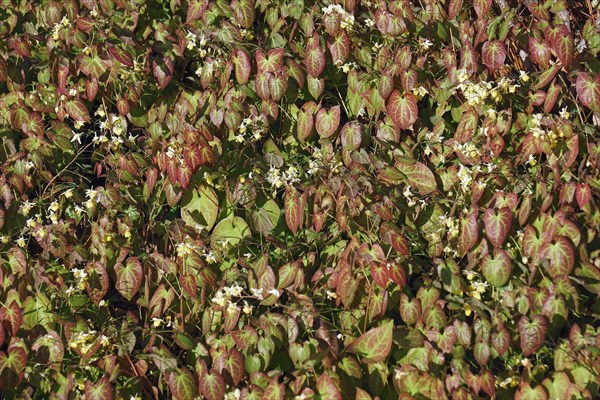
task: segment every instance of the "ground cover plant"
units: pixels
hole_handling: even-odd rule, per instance
[[[528,400],[598,398],[600,369],[600,208],[600,62],[600,15],[598,1],[434,0],[359,1],[259,0],[68,0],[64,1],[0,0],[0,398],[45,399],[444,399],[495,398]]]

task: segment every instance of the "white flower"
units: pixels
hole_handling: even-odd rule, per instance
[[[22,236],[16,240],[17,245],[22,248],[25,247],[26,243],[26,241],[24,237]]]
[[[23,202],[19,208],[19,212],[24,215],[28,215],[32,208],[33,208],[34,204],[30,202],[28,200],[24,202]]]
[[[280,297],[280,292],[276,289],[272,289],[267,292],[267,293],[272,295],[276,297]]]
[[[238,310],[237,304],[230,301],[229,300],[227,307],[227,312],[228,314],[232,314],[237,313],[239,309]]]
[[[262,300],[263,298],[263,290],[259,288],[250,288],[250,292],[251,292],[253,297],[257,298],[258,300]]]
[[[253,310],[253,306],[251,306],[245,299],[244,301],[244,305],[242,310],[244,314],[250,315],[251,314]]]
[[[420,48],[424,51],[426,51],[431,47],[433,46],[433,42],[426,38],[420,37],[418,40]]]
[[[222,307],[224,307],[227,302],[228,299],[227,298],[224,294],[222,290],[219,290],[211,300],[214,303]]]
[[[161,325],[165,323],[165,321],[159,318],[153,317],[151,320],[153,324],[153,327],[156,328],[160,327]]]

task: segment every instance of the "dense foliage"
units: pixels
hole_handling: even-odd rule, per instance
[[[563,399],[596,398],[600,395],[600,207],[600,14],[597,1],[437,0],[356,1],[266,0],[60,0],[1,0],[0,13],[0,398],[106,399],[269,399],[472,398]]]

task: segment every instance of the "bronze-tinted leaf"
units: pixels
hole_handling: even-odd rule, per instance
[[[393,322],[392,320],[388,320],[379,327],[371,329],[352,342],[347,348],[348,351],[352,353],[358,354],[364,358],[364,362],[369,363],[376,363],[384,361],[387,357],[391,349],[392,344]]]
[[[486,236],[492,245],[496,248],[501,247],[505,242],[511,227],[512,221],[512,212],[509,207],[504,207],[496,211],[492,209],[487,209],[484,214],[483,218]]]
[[[527,357],[536,352],[541,347],[544,342],[547,328],[546,319],[542,316],[533,316],[531,320],[526,316],[521,317],[518,322],[518,330],[520,338],[520,345],[523,355]]]
[[[547,68],[550,62],[551,54],[551,49],[549,44],[543,39],[538,39],[533,36],[529,36],[529,50],[530,56],[532,61],[537,64],[540,68],[545,69]]]
[[[316,117],[316,121],[315,125],[318,133],[321,138],[329,138],[335,133],[339,126],[340,122],[341,115],[341,110],[339,105],[336,105],[327,110],[322,108],[317,112]]]
[[[304,61],[308,73],[311,77],[316,78],[321,74],[325,67],[325,55],[319,43],[319,36],[315,33],[312,37],[308,39],[306,49]]]
[[[584,72],[579,72],[577,77],[576,86],[577,95],[579,99],[584,106],[597,113],[600,112],[600,74],[597,74],[593,77]]]
[[[85,384],[84,391],[84,400],[113,400],[113,389],[108,377],[104,376],[94,383],[88,380]]]
[[[123,263],[117,263],[114,268],[117,280],[116,281],[116,288],[127,300],[131,300],[135,296],[141,285],[143,277],[143,270],[140,262],[137,257],[132,257],[126,260],[125,266]]]
[[[489,40],[484,43],[482,49],[482,58],[484,63],[491,71],[495,71],[504,65],[505,60],[506,56],[506,48],[503,42],[496,40]]]
[[[386,108],[388,114],[397,125],[402,129],[407,129],[411,127],[417,119],[418,115],[418,109],[416,101],[414,97],[411,93],[407,93],[402,96],[399,91],[394,90],[389,97]]]
[[[499,287],[505,285],[510,277],[512,270],[512,262],[509,254],[505,250],[499,249],[495,249],[493,257],[489,254],[485,255],[482,260],[482,273],[486,280],[493,286]]]
[[[174,400],[193,400],[198,395],[197,384],[194,378],[188,369],[185,368],[178,371],[169,372],[168,381],[169,388]]]

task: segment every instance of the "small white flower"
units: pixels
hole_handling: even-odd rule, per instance
[[[250,291],[251,292],[253,297],[257,298],[258,300],[262,300],[263,298],[263,290],[259,288],[251,288]]]
[[[275,296],[276,297],[280,297],[280,292],[276,289],[272,289],[267,292],[267,293]]]

